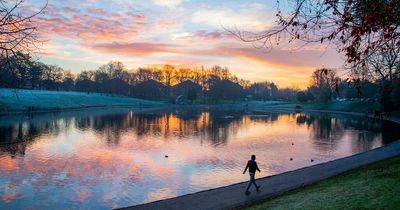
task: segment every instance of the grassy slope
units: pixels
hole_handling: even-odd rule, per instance
[[[339,111],[350,112],[360,112],[365,113],[370,112],[376,109],[379,109],[379,104],[376,102],[371,102],[349,101],[334,101],[327,103],[301,103],[281,101],[277,101],[273,102],[250,102],[257,107],[265,109],[289,109],[294,110],[296,105],[301,105],[304,109],[325,110]]]
[[[107,106],[112,106],[137,105],[141,104],[146,106],[151,105],[161,105],[162,103],[158,102],[138,99],[121,96],[117,96],[95,93],[90,93],[90,94],[79,92],[52,91],[30,90],[17,90],[17,91],[10,89],[0,89],[0,107],[8,111],[16,111],[27,110],[27,106],[34,106],[36,110],[61,109],[82,108],[86,107]]]
[[[250,207],[244,208],[249,210],[264,209],[399,209],[400,205],[400,157],[396,157],[376,163],[351,171],[339,176],[325,180],[313,185],[289,192],[279,197],[271,199]]]
[[[337,111],[358,112],[370,112],[374,110],[379,109],[379,103],[375,102],[370,102],[350,101],[335,101],[325,104],[321,103],[311,104],[312,103],[301,104],[304,108],[309,109],[332,110]]]

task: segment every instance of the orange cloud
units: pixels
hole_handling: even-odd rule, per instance
[[[145,25],[145,23],[137,22],[135,22],[131,24],[132,27],[139,28],[143,28]]]
[[[170,27],[178,25],[175,23],[177,22],[167,21],[158,21],[156,25],[160,27]]]
[[[213,55],[222,58],[238,59],[254,65],[261,70],[256,71],[250,67],[245,65],[230,67],[233,69],[240,69],[241,74],[250,76],[255,75],[250,79],[258,81],[260,80],[256,78],[265,78],[277,82],[282,86],[288,87],[289,86],[295,86],[300,88],[304,88],[308,85],[309,77],[315,69],[325,66],[339,66],[338,59],[338,55],[328,51],[326,56],[322,57],[322,52],[317,50],[310,50],[296,51],[284,50],[277,48],[270,51],[263,49],[254,48],[230,47],[223,46],[212,49],[204,50],[200,50],[196,52],[189,52],[198,55]],[[261,71],[262,67],[265,69]]]
[[[88,47],[95,50],[105,53],[115,53],[127,55],[132,56],[140,56],[153,54],[158,53],[183,53],[184,51],[177,49],[180,48],[176,45],[157,43],[137,42],[139,43],[134,43],[122,44],[118,43],[106,44],[101,44],[89,46]]]
[[[217,49],[217,53],[227,55],[244,58],[248,59],[253,60],[259,63],[263,63],[269,65],[273,64],[281,66],[302,67],[309,67],[315,65],[314,58],[321,54],[320,52],[306,51],[297,52],[280,50],[281,49],[274,49],[270,51],[266,51],[265,49],[251,48],[222,47]]]

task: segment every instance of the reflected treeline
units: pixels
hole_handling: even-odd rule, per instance
[[[315,116],[308,114],[297,114],[296,121],[297,124],[306,124],[310,130],[310,134],[315,142],[314,143],[319,146],[320,145],[325,145],[336,146],[336,142],[342,138],[344,134],[344,123],[340,120],[324,115],[319,115]],[[324,148],[328,149],[328,147],[319,147]]]
[[[375,120],[371,118],[351,116],[336,116],[334,117],[330,114],[320,114],[316,115],[303,113],[301,114],[297,114],[296,119],[296,123],[300,125],[304,124],[308,126],[311,131],[310,133],[316,144],[328,144],[335,146],[337,141],[343,138],[345,134],[344,130],[354,130],[358,131],[357,137],[354,139],[358,142],[354,142],[354,151],[364,151],[372,148],[372,144],[376,138],[382,138],[382,144],[387,144],[399,139],[399,135],[393,131],[400,129],[400,125],[391,122],[380,120]]]
[[[206,111],[198,109],[183,109],[181,110],[157,111],[140,113],[130,112],[126,112],[89,116],[74,116],[45,119],[31,121],[35,116],[30,116],[29,120],[10,125],[0,126],[0,149],[11,154],[16,154],[23,155],[27,146],[44,135],[56,136],[61,132],[65,131],[71,128],[75,128],[81,131],[93,131],[95,135],[99,135],[99,140],[105,140],[108,145],[117,145],[124,133],[134,134],[139,140],[148,136],[161,137],[168,139],[172,136],[180,138],[198,137],[202,140],[210,141],[209,143],[216,146],[225,144],[231,135],[235,135],[239,128],[249,123],[250,121],[249,117],[245,116],[243,111],[239,110],[224,111],[220,110],[210,110]],[[278,118],[274,115],[274,121]],[[272,121],[271,119],[266,121]]]
[[[345,130],[359,130],[356,146],[362,148],[370,148],[374,139],[382,135],[382,143],[386,144],[395,140],[399,137],[394,131],[399,129],[399,125],[393,123],[352,116],[334,117],[328,114],[286,114],[270,113],[263,115],[247,115],[241,110],[230,110],[212,109],[208,110],[194,109],[177,109],[179,110],[157,111],[138,113],[125,111],[116,113],[78,116],[79,114],[71,116],[63,116],[47,119],[21,121],[11,125],[0,126],[0,150],[13,155],[24,155],[26,148],[37,139],[44,135],[56,136],[61,132],[76,128],[81,131],[91,131],[99,136],[99,141],[105,141],[110,145],[118,145],[122,136],[127,133],[134,135],[139,140],[150,136],[169,140],[171,136],[184,139],[196,137],[215,146],[223,145],[243,127],[249,126],[251,122],[272,123],[278,120],[280,115],[289,115],[289,119],[296,120],[297,125],[306,125],[317,145],[329,144],[333,146],[345,135]]]
[[[6,152],[12,155],[24,155],[27,146],[32,143],[39,137],[45,135],[56,135],[62,131],[64,131],[71,126],[72,118],[67,118],[65,119],[60,119],[48,121],[38,122],[19,122],[15,124],[7,126],[0,126],[0,151]]]
[[[276,113],[268,113],[268,115],[249,115],[249,117],[252,121],[259,122],[265,122],[265,123],[277,121],[280,114]]]

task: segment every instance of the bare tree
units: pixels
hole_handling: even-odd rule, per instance
[[[389,41],[391,42],[386,43],[382,49],[380,49],[380,52],[373,55],[369,57],[365,60],[365,69],[369,69],[373,70],[369,72],[374,79],[387,80],[391,80],[395,78],[400,78],[399,72],[400,68],[400,47],[395,45],[394,41]]]
[[[318,69],[313,72],[311,78],[311,85],[309,89],[316,99],[325,102],[329,101],[334,95],[335,91],[336,93],[338,89],[338,84],[340,83],[340,79],[336,74],[335,70],[323,68],[322,69]]]
[[[314,43],[332,43],[339,47],[339,51],[344,53],[346,57],[346,62],[351,68],[364,65],[364,61],[385,51],[387,43],[392,42],[396,48],[400,48],[400,1],[396,0],[285,0],[278,0],[277,3],[278,8],[276,16],[276,25],[262,32],[254,32],[235,30],[230,32],[237,36],[241,40],[246,42],[259,43],[261,47],[271,48],[283,41],[307,44]],[[280,7],[286,7],[282,11]]]
[[[0,0],[0,56],[3,60],[15,55],[19,52],[26,54],[28,54],[37,48],[37,44],[39,41],[38,29],[37,24],[34,20],[35,17],[42,13],[47,5],[47,1],[45,6],[39,9],[38,11],[28,12],[27,8],[23,8],[24,0]]]
[[[123,63],[119,61],[110,61],[110,62],[99,67],[97,71],[100,73],[103,73],[107,75],[109,79],[116,79],[114,78],[122,79],[123,73],[125,71],[126,71],[125,67]]]

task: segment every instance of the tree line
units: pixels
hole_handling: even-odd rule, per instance
[[[386,77],[372,79],[354,80],[340,78],[335,70],[323,68],[322,69],[318,69],[313,72],[311,78],[310,86],[305,90],[297,92],[297,100],[301,102],[315,101],[328,103],[333,100],[345,100],[347,99],[363,101],[371,101],[380,103],[382,110],[389,113],[400,108],[400,78],[396,76],[392,78]]]
[[[250,82],[239,78],[231,73],[228,68],[216,65],[208,69],[202,67],[198,69],[194,68],[177,68],[171,65],[166,64],[159,68],[154,67],[140,68],[129,72],[122,62],[116,61],[112,61],[99,67],[95,70],[83,71],[76,75],[56,65],[48,65],[33,59],[28,55],[21,53],[16,54],[4,60],[3,65],[0,66],[0,87],[6,88],[69,91],[93,92],[124,95],[133,97],[164,100],[176,97],[173,92],[178,92],[177,94],[190,95],[189,98],[194,99],[198,96],[207,96],[211,98],[217,98],[230,100],[239,98],[244,96],[245,92],[244,90],[250,87]]]
[[[91,93],[106,93],[153,100],[175,101],[179,96],[188,101],[201,100],[209,102],[217,102],[223,100],[287,100],[303,102],[328,102],[334,100],[356,99],[380,102],[385,110],[393,110],[400,105],[400,83],[397,77],[385,77],[366,80],[351,81],[340,78],[335,70],[323,68],[312,72],[310,85],[304,90],[293,88],[280,88],[273,82],[251,82],[237,77],[226,67],[222,67],[217,65],[210,68],[178,68],[167,64],[160,67],[143,67],[129,71],[121,61],[111,61],[94,70],[84,71],[74,74],[56,65],[48,65],[33,59],[26,54],[18,53],[10,58],[0,66],[0,87],[5,88],[68,91],[77,91]]]
[[[332,1],[320,0],[297,0],[277,1],[276,26],[260,33],[241,31],[230,31],[244,41],[256,43],[269,48],[283,42],[299,44],[333,44],[345,57],[345,69],[348,74],[346,79],[339,78],[334,70],[326,69],[318,69],[311,75],[312,81],[306,91],[300,91],[294,88],[279,89],[273,82],[251,83],[233,76],[226,67],[215,66],[210,69],[178,69],[170,65],[165,65],[161,68],[140,68],[133,72],[127,71],[121,62],[110,62],[93,71],[84,71],[76,75],[55,65],[48,65],[32,60],[29,54],[34,53],[39,42],[35,18],[43,13],[47,5],[42,6],[29,14],[21,9],[24,1],[0,1],[0,87],[76,91],[111,93],[151,99],[167,99],[180,94],[194,100],[198,97],[215,99],[237,99],[247,96],[260,100],[290,100],[327,102],[339,98],[358,98],[379,100],[384,108],[388,110],[399,107],[400,91],[400,1],[394,0],[371,1],[359,0]]]
[[[214,101],[223,100],[235,100],[249,98],[260,100],[295,100],[297,89],[293,88],[287,88],[279,89],[275,83],[271,82],[266,82],[252,83],[247,80],[241,79],[231,73],[227,67],[223,67],[216,65],[210,68],[177,68],[174,66],[166,64],[161,67],[143,67],[129,71],[122,62],[116,61],[112,61],[107,63],[94,70],[82,71],[78,74],[74,74],[56,65],[49,65],[33,59],[28,55],[22,53],[18,53],[8,58],[0,68],[0,87],[5,88],[68,91],[77,91],[91,93],[95,92],[102,93],[123,95],[132,97],[156,100],[175,100],[178,96],[183,95],[187,100],[206,99]]]

